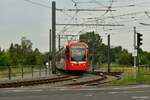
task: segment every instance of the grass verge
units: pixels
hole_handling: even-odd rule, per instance
[[[130,85],[135,84],[150,84],[150,75],[140,75],[135,78],[133,75],[126,75],[119,80],[115,80],[111,82],[111,84],[118,85],[129,85],[132,84]]]
[[[149,67],[144,67],[140,66],[140,74],[138,77],[138,73],[135,80],[134,75],[134,67],[132,66],[127,66],[117,65],[113,64],[115,65],[111,65],[111,72],[122,72],[125,74],[123,75],[122,76],[120,80],[115,80],[110,83],[110,84],[115,85],[127,85],[132,84],[130,85],[135,84],[150,84],[150,67],[148,66]],[[107,65],[101,65],[100,69],[98,69],[104,72],[107,72],[107,67],[108,69]],[[138,68],[136,68],[136,72],[138,72]]]

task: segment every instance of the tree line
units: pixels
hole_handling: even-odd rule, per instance
[[[2,50],[0,47],[0,66],[7,66],[26,65],[44,65],[47,61],[48,63],[48,58],[49,52],[41,53],[38,48],[35,48],[34,51],[32,47],[33,43],[30,40],[25,37],[22,37],[21,40],[22,41],[18,44],[13,44],[12,42],[8,50]],[[87,32],[87,33],[80,35],[79,40],[87,43],[89,47],[89,60],[93,59],[93,64],[103,64],[107,63],[108,59],[108,45],[104,44],[100,35],[94,32]],[[129,66],[133,65],[133,59],[132,55],[128,50],[121,47],[122,46],[117,46],[110,49],[111,58],[111,62],[117,64],[125,65],[129,65]],[[143,65],[150,65],[150,52],[144,51],[141,48],[140,51],[140,64]]]
[[[87,43],[89,47],[89,58],[90,56],[89,60],[92,56],[92,58],[94,62],[92,63],[97,64],[103,64],[107,63],[108,59],[108,45],[104,44],[102,41],[102,39],[100,35],[95,33],[96,32],[88,32],[85,34],[80,35],[80,41],[83,41]],[[110,48],[110,52],[111,62],[117,64],[125,65],[129,65],[129,66],[133,65],[134,61],[132,55],[132,53],[129,53],[127,49],[122,48],[122,46],[115,46],[117,47]],[[140,57],[139,55],[140,60],[140,64],[143,65],[148,65],[149,67],[150,63],[150,52],[142,51],[144,50],[140,49]]]
[[[32,46],[33,45],[32,42],[25,37],[22,37],[21,39],[21,43],[19,44],[16,43],[16,44],[11,43],[11,44],[8,50],[2,50],[0,47],[0,66],[8,66],[15,65],[13,66],[18,65],[41,65],[45,64],[48,60],[48,53],[41,53],[38,48],[35,48],[33,51]]]

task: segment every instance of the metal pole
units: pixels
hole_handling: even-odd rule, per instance
[[[32,74],[32,80],[33,78],[33,66],[31,66]]]
[[[58,36],[58,47],[60,51],[60,33]]]
[[[45,77],[47,77],[47,66],[45,66]]]
[[[134,56],[134,77],[136,80],[136,56]]]
[[[138,77],[140,75],[140,71],[139,60],[139,46],[137,49],[137,61],[138,73]]]
[[[94,72],[94,59],[95,61],[94,56],[94,45],[93,47],[92,50],[93,48],[92,60],[92,72]]]
[[[7,76],[9,76],[9,80],[11,80],[11,66],[8,67],[9,73],[8,71],[9,75]]]
[[[108,73],[110,73],[110,62],[111,64],[110,59],[110,33],[108,36]]]
[[[23,65],[21,65],[22,73],[22,80],[23,78],[23,73],[24,75],[23,69]]]
[[[49,58],[48,62],[49,68],[49,76],[50,74],[50,70],[51,64],[50,66],[51,62],[50,64],[52,52],[51,47],[51,43],[52,45],[51,40],[51,28],[49,31]]]
[[[56,54],[55,56],[56,50],[56,10],[55,1],[53,1],[52,4],[52,73],[55,74],[56,74]]]
[[[136,54],[136,27],[134,27],[134,54]],[[136,55],[134,55],[134,77],[136,80]]]
[[[41,64],[39,67],[39,77],[41,77]]]
[[[136,50],[136,27],[134,27],[134,50]]]

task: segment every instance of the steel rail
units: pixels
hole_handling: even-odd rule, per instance
[[[53,78],[41,79],[34,80],[20,81],[10,82],[4,83],[0,83],[0,88],[9,88],[14,87],[29,86],[38,85],[43,84],[47,84],[59,82],[71,80],[80,78],[82,76],[62,76],[60,77]]]
[[[104,75],[103,77],[91,80],[81,82],[77,82],[68,84],[65,84],[71,86],[80,85],[85,85],[97,82],[107,79],[106,75],[105,77]]]

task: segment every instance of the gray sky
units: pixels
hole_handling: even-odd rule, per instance
[[[95,31],[99,33],[102,37],[104,43],[107,43],[107,34],[111,34],[111,44],[114,46],[118,46],[120,45],[127,49],[131,52],[133,51],[133,26],[137,26],[137,31],[143,34],[143,44],[142,48],[146,51],[150,51],[149,43],[150,43],[149,37],[150,37],[149,30],[150,32],[150,26],[142,25],[138,23],[146,23],[150,24],[150,8],[149,10],[150,4],[150,0],[74,0],[77,6],[70,0],[55,0],[57,5],[55,7],[64,9],[73,8],[93,9],[108,9],[108,6],[111,6],[114,11],[110,12],[103,11],[99,12],[74,12],[62,11],[64,12],[57,11],[57,23],[92,23],[97,24],[95,23],[104,24],[121,24],[125,25],[120,27],[112,26],[98,27],[94,26],[90,26],[86,27],[85,26],[79,27],[65,26],[67,27],[61,26],[57,26],[57,34],[74,34],[79,35],[89,31]],[[37,47],[42,51],[48,51],[48,33],[51,26],[51,4],[52,0],[27,0],[37,3],[35,4],[31,3],[26,0],[0,0],[0,47],[5,49],[9,48],[11,42],[16,43],[20,42],[21,36],[25,36],[33,42],[33,48]],[[61,40],[62,46],[65,41]],[[44,7],[37,4],[45,5]]]

